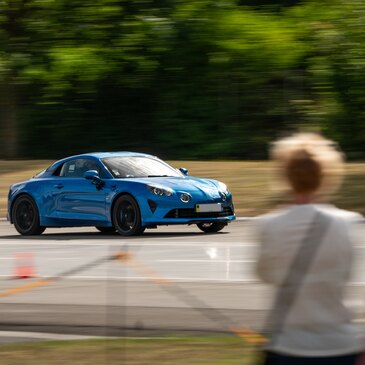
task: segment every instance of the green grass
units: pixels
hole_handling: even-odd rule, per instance
[[[232,192],[237,215],[242,216],[252,216],[264,213],[274,208],[279,203],[285,203],[273,190],[272,166],[269,162],[263,161],[254,162],[248,161],[171,161],[171,164],[176,167],[185,167],[189,169],[190,174],[194,176],[214,178],[226,183]],[[340,207],[357,211],[365,215],[365,163],[352,163],[347,165],[346,176],[342,189],[333,197],[333,201]],[[0,161],[0,216],[4,217],[6,214],[6,205],[8,188],[10,184],[27,179],[49,165],[52,161]]]
[[[5,345],[0,346],[1,365],[63,365],[67,364],[78,365],[179,365],[252,365],[254,358],[258,356],[257,352],[250,348],[238,337],[226,335],[215,336],[180,337],[141,339],[128,339],[106,340],[108,339],[73,341],[59,341]]]

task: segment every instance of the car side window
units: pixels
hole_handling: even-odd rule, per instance
[[[92,160],[79,158],[80,159],[69,160],[71,161],[66,162],[63,164],[59,173],[59,176],[64,177],[75,178],[79,178],[83,177],[85,172],[89,170],[95,170],[99,173],[100,177],[104,177],[104,174],[100,167],[98,163]]]

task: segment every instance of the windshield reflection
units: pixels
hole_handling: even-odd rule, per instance
[[[180,177],[185,176],[175,169],[164,162],[158,159],[140,156],[127,156],[123,157],[117,156],[119,157],[113,157],[101,159],[114,178],[134,178],[157,177]]]

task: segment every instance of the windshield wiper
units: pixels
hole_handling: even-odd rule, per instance
[[[149,175],[146,177],[169,177],[169,175]]]

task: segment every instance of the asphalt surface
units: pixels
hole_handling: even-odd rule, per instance
[[[149,230],[142,236],[138,237],[124,238],[116,234],[109,235],[101,234],[93,228],[55,229],[47,229],[43,235],[35,237],[25,237],[19,236],[12,226],[5,222],[0,222],[0,278],[7,278],[14,274],[14,267],[18,264],[23,265],[30,261],[36,270],[38,275],[42,277],[57,275],[71,269],[118,252],[128,252],[137,260],[144,263],[164,277],[175,280],[204,281],[245,281],[254,279],[252,268],[254,263],[255,245],[252,234],[252,224],[242,221],[232,223],[219,233],[210,235],[200,232],[195,226],[161,227],[153,230]],[[137,270],[127,269],[125,265],[106,263],[71,275],[72,279],[109,279],[113,280],[128,279],[145,279],[147,275]],[[32,257],[27,260],[22,258],[22,253]]]
[[[256,249],[253,220],[232,222],[222,233],[206,235],[193,226],[169,226],[147,231],[142,237],[124,238],[116,234],[106,235],[100,233],[93,228],[49,229],[41,236],[29,238],[20,236],[10,224],[4,221],[0,222],[0,330],[4,331],[0,342],[39,340],[35,334],[40,332],[99,336],[140,335],[179,331],[228,331],[231,325],[242,325],[260,329],[271,304],[271,290],[258,281],[254,272]],[[365,308],[365,296],[364,247],[358,239],[357,253],[358,263],[349,289],[348,300],[362,319]],[[11,289],[29,284],[48,277],[54,278],[48,285],[21,292],[5,292]],[[25,270],[37,277],[29,279],[14,279]],[[122,253],[122,260],[108,260],[113,254]],[[365,227],[358,233],[362,238]],[[17,337],[13,331],[20,333]]]

